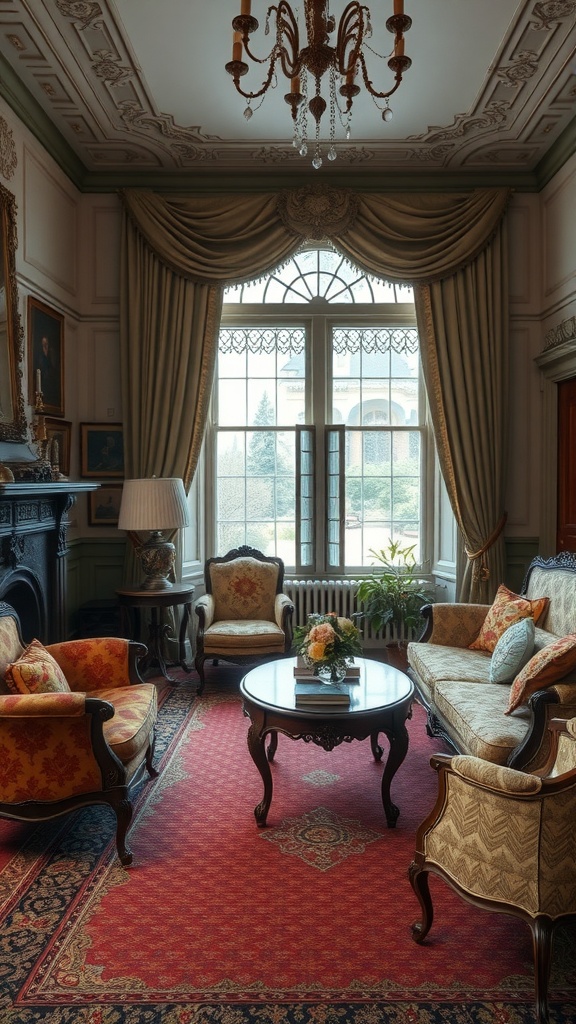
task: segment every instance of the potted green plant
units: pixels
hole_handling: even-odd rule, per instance
[[[391,626],[397,639],[386,645],[388,660],[405,669],[406,665],[406,649],[408,641],[425,624],[421,612],[423,606],[434,601],[434,586],[419,575],[414,551],[415,545],[403,547],[401,542],[390,539],[387,546],[379,551],[370,548],[370,553],[381,566],[380,570],[361,580],[357,589],[357,601],[360,608],[355,617],[368,622],[374,633]]]

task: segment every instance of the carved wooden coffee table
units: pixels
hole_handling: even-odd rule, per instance
[[[264,828],[272,799],[273,785],[270,766],[277,749],[278,733],[318,745],[328,751],[345,742],[370,738],[372,754],[376,760],[382,760],[383,750],[378,741],[379,733],[383,731],[389,742],[389,751],[382,777],[382,800],[388,827],[394,827],[400,812],[391,800],[390,791],[391,782],[406,755],[408,748],[407,720],[411,715],[414,687],[409,678],[401,671],[376,661],[358,658],[356,662],[360,667],[360,681],[349,684],[351,698],[350,705],[344,708],[336,706],[296,708],[294,694],[294,667],[297,659],[282,659],[264,664],[248,672],[240,684],[244,713],[252,720],[248,732],[248,748],[264,784],[264,797],[254,810],[257,825]]]

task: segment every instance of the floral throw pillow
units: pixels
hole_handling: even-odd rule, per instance
[[[492,655],[490,665],[490,683],[511,683],[533,654],[535,635],[535,625],[532,617],[526,617],[513,624],[506,629],[499,639]]]
[[[532,694],[557,682],[566,676],[572,669],[576,668],[576,634],[569,634],[554,641],[534,654],[515,679],[511,687],[509,703],[504,714],[509,714],[521,705],[526,703]]]
[[[508,627],[523,618],[532,617],[536,624],[548,607],[550,600],[546,597],[531,600],[522,597],[509,590],[506,586],[500,585],[480,631],[475,640],[468,646],[472,649],[493,652],[499,639]]]
[[[17,694],[34,694],[52,692],[71,692],[64,674],[56,661],[38,640],[34,639],[24,651],[19,659],[7,666],[5,680],[11,692]]]

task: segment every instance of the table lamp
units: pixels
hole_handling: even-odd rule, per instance
[[[166,590],[174,586],[169,578],[175,563],[175,545],[164,538],[163,531],[176,529],[189,525],[189,512],[183,483],[180,478],[152,478],[127,479],[124,483],[119,515],[118,528],[131,532],[150,531],[150,538],[136,550],[145,576],[140,586],[142,590]]]

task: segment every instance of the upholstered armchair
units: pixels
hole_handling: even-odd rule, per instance
[[[204,665],[206,659],[230,661],[236,664],[251,663],[282,657],[289,653],[292,643],[292,619],[294,607],[288,596],[282,593],[284,578],[284,565],[280,558],[268,556],[250,546],[242,546],[221,557],[209,558],[205,565],[205,594],[195,602],[195,612],[198,617],[195,664],[200,678],[198,693],[202,693],[205,684]]]
[[[130,791],[145,774],[157,775],[152,763],[157,707],[157,687],[140,679],[135,665],[147,648],[130,641],[112,637],[65,642],[45,647],[36,640],[24,647],[17,614],[8,604],[0,604],[0,816],[16,820],[37,821],[52,818],[89,804],[107,803],[116,814],[116,844],[121,864],[129,865],[133,857],[125,842],[132,814]]]
[[[427,936],[434,917],[428,881],[430,871],[439,876],[464,899],[486,909],[516,915],[528,923],[532,932],[534,959],[537,1024],[548,1022],[548,992],[553,930],[557,923],[576,916],[576,717],[568,721],[553,719],[550,725],[552,737],[551,753],[546,767],[536,776],[466,755],[432,757],[431,764],[438,772],[439,791],[436,806],[417,831],[415,858],[408,874],[422,909],[422,919],[412,926],[413,939],[420,944]]]

